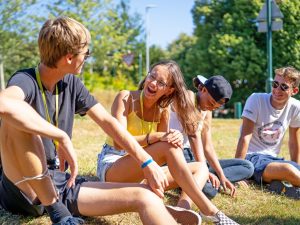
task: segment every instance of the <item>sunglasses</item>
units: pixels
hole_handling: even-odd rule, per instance
[[[272,81],[272,87],[275,89],[279,87],[281,87],[279,88],[283,91],[287,91],[290,87],[291,89],[291,87],[284,83],[280,83],[277,81]]]
[[[84,53],[84,60],[88,60],[86,59],[91,56],[91,53],[89,49],[88,49],[86,53]]]
[[[84,61],[88,59],[89,56],[90,58],[91,54],[90,49],[89,49],[85,52],[80,52],[73,55],[75,56],[80,55],[84,55]]]

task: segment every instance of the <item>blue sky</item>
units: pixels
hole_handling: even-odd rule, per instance
[[[131,12],[138,12],[142,17],[145,21],[145,7],[148,5],[156,5],[156,7],[149,9],[148,16],[149,14],[149,26],[150,32],[149,41],[150,45],[154,44],[164,48],[179,36],[180,33],[185,33],[191,35],[193,32],[194,25],[193,24],[191,10],[194,4],[194,0],[130,0],[130,8]]]

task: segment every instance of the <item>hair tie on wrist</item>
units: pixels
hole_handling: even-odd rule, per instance
[[[147,133],[146,138],[147,145],[151,145],[149,138],[150,134],[151,133]]]

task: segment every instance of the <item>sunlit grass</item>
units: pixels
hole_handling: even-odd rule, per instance
[[[251,184],[249,188],[238,188],[238,192],[237,197],[233,199],[224,194],[218,194],[213,201],[216,206],[241,224],[262,225],[300,225],[300,201],[291,200],[285,197],[271,194],[267,192],[259,186]],[[73,138],[73,143],[78,155],[79,167],[80,175],[84,176],[91,180],[95,180],[97,155],[101,149],[106,137],[103,131],[92,121],[87,117],[76,117],[74,125]],[[212,128],[214,145],[220,158],[230,158],[234,157],[236,145],[238,139],[241,120],[230,119],[226,120],[222,119],[214,119]],[[141,223],[136,213],[127,213],[113,216],[85,218],[86,224],[119,225],[139,225]],[[38,218],[25,217],[12,215],[0,209],[0,224],[50,224],[50,219],[46,216]],[[96,93],[97,99],[102,102],[106,109],[110,110],[110,105],[115,95],[114,92],[103,91]],[[178,197],[178,190],[167,192],[165,202],[169,204],[175,204]],[[289,159],[287,147],[287,137],[285,137],[282,155]],[[195,206],[194,210],[199,210]],[[202,224],[210,224],[205,222]]]

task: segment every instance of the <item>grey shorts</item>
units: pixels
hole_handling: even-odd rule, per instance
[[[116,161],[122,157],[127,154],[126,151],[122,150],[117,150],[113,147],[107,144],[104,144],[102,149],[101,153],[98,154],[97,165],[97,175],[101,182],[105,182],[105,175],[107,171]]]

